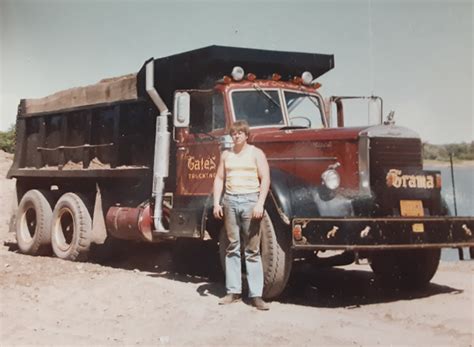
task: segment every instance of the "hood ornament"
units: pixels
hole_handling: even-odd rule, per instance
[[[388,113],[386,120],[382,123],[385,125],[394,125],[395,123],[394,117],[395,115],[395,111],[393,110],[389,112],[389,115]]]

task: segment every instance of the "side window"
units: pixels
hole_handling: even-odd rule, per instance
[[[190,133],[196,133],[209,132],[212,128],[212,94],[208,92],[202,92],[197,91],[189,93],[191,97],[190,108],[191,112],[190,117]]]
[[[225,125],[224,102],[222,93],[211,91],[193,91],[189,93],[191,97],[190,108],[191,112],[190,119],[190,133],[206,133],[216,129],[223,129]]]
[[[224,102],[222,93],[218,92],[215,92],[212,97],[213,99],[213,104],[212,102],[213,110],[212,112],[213,116],[213,123],[212,128],[213,130],[218,129],[223,129],[225,126]]]

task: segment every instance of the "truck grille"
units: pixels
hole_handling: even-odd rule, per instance
[[[422,169],[422,148],[420,139],[394,138],[370,138],[370,153],[369,157],[370,163],[371,180],[373,184],[379,179],[386,179],[384,174],[389,169],[401,169],[405,168],[416,169]]]

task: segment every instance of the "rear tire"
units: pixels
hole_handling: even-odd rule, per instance
[[[92,230],[92,222],[90,214],[83,199],[78,195],[74,193],[65,193],[59,200],[54,208],[52,220],[52,246],[54,254],[59,258],[67,260],[78,261],[83,261],[87,260],[89,250],[91,242]]]
[[[395,288],[410,289],[416,289],[421,288],[427,285],[433,277],[439,265],[441,249],[414,249],[412,250],[395,250],[376,252],[371,255],[371,267],[377,279],[383,286],[387,286]]]
[[[292,257],[290,235],[283,225],[275,228],[269,214],[266,210],[260,225],[261,242],[260,245],[264,278],[263,299],[273,299],[279,296],[285,289],[291,272],[292,262]],[[225,261],[226,249],[229,243],[226,235],[225,228],[222,227],[219,240],[219,248],[221,264],[225,273]],[[273,219],[274,221],[279,219]]]
[[[13,226],[15,230],[18,246],[21,253],[32,255],[47,255],[51,253],[51,229],[52,209],[49,200],[48,191],[33,190],[29,190],[22,198],[19,204],[15,221]]]

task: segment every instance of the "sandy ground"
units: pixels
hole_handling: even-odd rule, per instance
[[[443,263],[428,288],[421,291],[387,293],[378,288],[368,265],[353,265],[337,269],[315,271],[304,269],[296,272],[286,296],[281,300],[272,302],[268,312],[257,311],[245,302],[223,307],[217,304],[224,293],[222,274],[215,270],[216,264],[203,259],[204,266],[194,266],[185,271],[171,261],[172,246],[168,245],[144,246],[134,245],[123,251],[122,256],[107,264],[66,262],[52,257],[31,257],[17,253],[13,234],[8,232],[8,225],[14,202],[14,182],[3,178],[11,162],[11,157],[0,152],[0,191],[2,202],[0,218],[0,345],[219,345],[265,346],[276,345],[313,346],[318,345],[340,345],[361,346],[376,345],[473,346],[473,310],[474,262]]]

